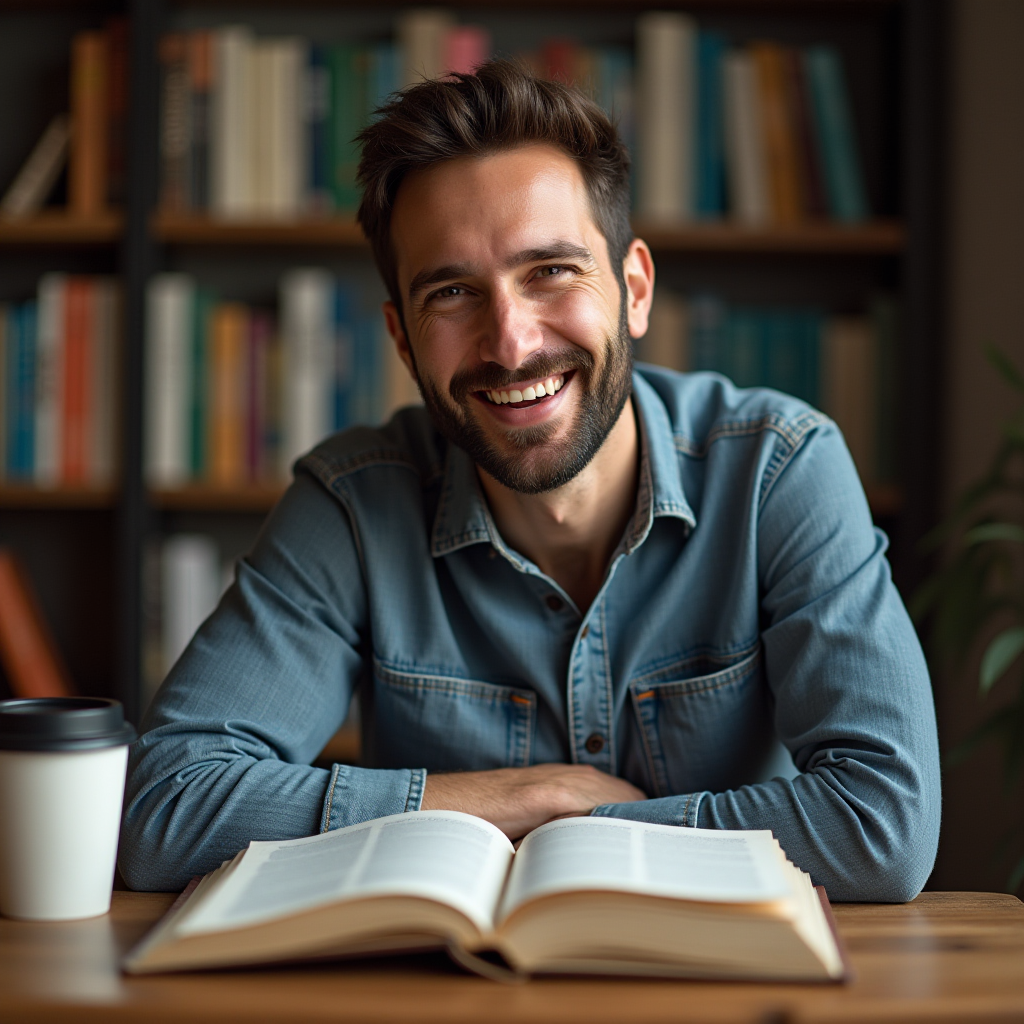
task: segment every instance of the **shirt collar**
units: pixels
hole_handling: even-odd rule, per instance
[[[625,533],[624,546],[627,555],[636,549],[648,535],[655,517],[663,516],[680,518],[692,529],[696,524],[695,516],[685,497],[680,476],[672,428],[665,405],[654,388],[634,371],[633,378],[633,399],[639,425],[640,471],[636,508]],[[433,557],[439,557],[471,544],[489,542],[501,551],[505,549],[486,502],[473,461],[461,448],[448,443],[441,495],[432,531],[431,550]]]

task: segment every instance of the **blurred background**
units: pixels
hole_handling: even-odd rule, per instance
[[[658,269],[658,300],[637,358],[684,370],[708,369],[796,394],[833,416],[845,432],[877,524],[890,535],[894,576],[930,651],[945,762],[942,842],[931,889],[1016,889],[1024,876],[1024,794],[1015,771],[1024,763],[1022,471],[1024,371],[1024,0],[546,0],[480,0],[455,7],[372,6],[329,0],[0,0],[0,694],[78,693],[117,696],[137,722],[164,675],[219,596],[286,483],[291,462],[323,436],[350,423],[377,422],[417,395],[382,334],[381,289],[353,213],[358,200],[352,137],[390,93],[421,77],[468,70],[490,55],[518,56],[543,75],[579,85],[613,116],[633,155],[634,229],[652,245]],[[359,758],[357,711],[324,760]],[[987,721],[993,724],[976,748],[963,747]]]

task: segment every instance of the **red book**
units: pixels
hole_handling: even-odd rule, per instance
[[[92,332],[94,323],[93,308],[96,287],[91,279],[83,277],[70,277],[67,283],[65,303],[65,362],[61,408],[61,480],[66,483],[84,483],[88,478],[90,448],[91,384],[94,346]]]
[[[14,554],[8,549],[0,548],[0,658],[11,690],[15,697],[26,698],[58,697],[71,695],[70,679],[48,628],[27,576]]]
[[[445,34],[443,68],[448,72],[469,74],[488,59],[491,49],[489,33],[483,27],[472,25],[454,27]]]
[[[577,45],[573,40],[565,39],[552,39],[545,42],[543,47],[542,60],[544,67],[544,76],[549,80],[561,82],[568,85],[576,84],[577,75],[578,49]]]
[[[108,178],[107,188],[109,201],[113,206],[122,205],[125,200],[127,153],[128,62],[128,20],[122,17],[114,17],[107,22],[106,31],[109,61],[107,78],[108,128],[107,164]]]

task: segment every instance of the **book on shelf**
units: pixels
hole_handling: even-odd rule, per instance
[[[120,324],[120,297],[117,283],[110,278],[51,273],[41,277],[36,300],[0,307],[4,322],[3,372],[0,393],[0,417],[4,424],[4,447],[1,478],[50,488],[62,485],[103,486],[111,484],[116,470],[117,376]]]
[[[419,401],[414,383],[399,361],[378,309],[370,307],[355,282],[338,279],[323,268],[299,268],[284,274],[279,287],[279,318],[272,309],[220,300],[185,274],[160,274],[149,283],[147,303],[145,414],[145,462],[147,479],[153,487],[172,488],[197,480],[228,489],[245,484],[286,480],[292,462],[332,432],[356,423],[375,423],[400,406]]]
[[[29,217],[40,211],[54,187],[67,161],[70,135],[70,120],[66,114],[59,114],[52,119],[0,201],[0,215],[8,219]]]
[[[884,295],[873,299],[866,314],[830,316],[815,308],[766,308],[727,304],[715,295],[698,295],[688,300],[663,289],[655,296],[648,333],[636,343],[636,356],[642,361],[681,370],[709,370],[723,374],[739,387],[769,387],[798,397],[828,414],[841,430],[863,481],[867,484],[890,482],[897,477],[895,414],[897,400],[895,374],[895,303]]]
[[[529,833],[517,850],[503,833],[483,819],[453,811],[421,811],[395,815],[306,838],[277,842],[256,842],[204,878],[124,960],[124,969],[133,974],[432,949],[447,950],[457,963],[484,976],[501,978],[556,973],[825,982],[843,980],[847,971],[824,892],[788,860],[770,832],[689,829],[604,818],[573,818],[551,822]]]
[[[13,696],[20,698],[60,697],[71,695],[70,676],[54,640],[24,566],[11,549],[0,547],[0,661]]]

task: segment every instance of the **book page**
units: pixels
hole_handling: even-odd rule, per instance
[[[631,892],[713,902],[757,902],[788,898],[793,892],[782,866],[785,861],[770,831],[735,831],[698,829],[658,825],[608,818],[580,817],[551,822],[529,834],[516,855],[499,918],[503,919],[519,905],[539,896],[559,892],[594,889]]]
[[[177,932],[183,935],[237,928],[282,917],[334,901],[386,895],[418,896],[449,904],[464,912],[482,931],[489,931],[514,850],[506,835],[486,821],[460,812],[422,811],[394,815],[307,838],[278,842],[252,842],[219,891],[210,895],[195,912],[182,921]]]

